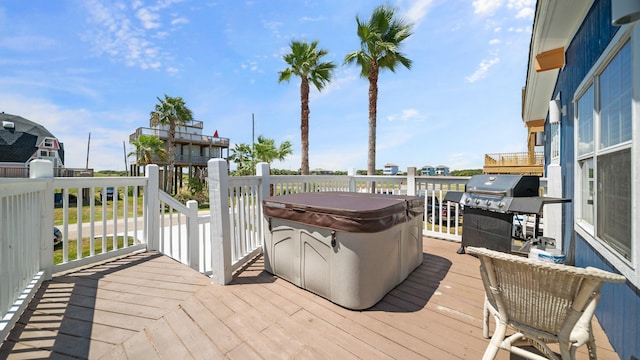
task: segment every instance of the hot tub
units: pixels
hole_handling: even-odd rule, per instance
[[[373,306],[421,264],[423,259],[422,228],[424,201],[422,197],[339,192],[323,192],[319,193],[303,193],[270,197],[263,200],[265,222],[264,257],[266,271],[349,309],[363,309]]]

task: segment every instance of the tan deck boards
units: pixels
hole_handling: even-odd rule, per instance
[[[425,238],[424,263],[374,307],[364,311],[347,310],[263,271],[262,257],[258,258],[235,276],[232,285],[212,286],[208,278],[166,257],[153,253],[141,253],[54,277],[52,281],[46,282],[0,350],[0,358],[21,359],[49,358],[156,359],[253,359],[292,358],[315,359],[480,359],[489,340],[482,338],[481,317],[483,294],[475,257],[455,254],[458,244]],[[596,338],[599,359],[618,359],[596,321]],[[502,350],[498,355],[499,359],[516,359]],[[578,358],[588,358],[582,349]]]

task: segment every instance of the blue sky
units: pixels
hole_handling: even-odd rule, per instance
[[[366,19],[380,2],[357,0],[254,0],[250,1],[142,0],[0,0],[0,111],[21,116],[43,125],[64,143],[66,167],[85,167],[88,137],[91,132],[89,168],[124,170],[123,140],[129,153],[128,137],[137,128],[149,125],[149,113],[162,95],[183,97],[197,120],[204,121],[204,133],[229,138],[232,144],[252,142],[252,113],[255,117],[255,134],[281,141],[290,140],[295,153],[272,167],[295,170],[300,167],[300,117],[299,78],[287,83],[278,83],[278,72],[287,67],[282,59],[292,41],[315,41],[330,53],[324,59],[338,64],[331,83],[321,93],[313,89],[310,98],[310,167],[336,170],[367,169],[368,81],[360,77],[356,65],[342,66],[345,54],[359,49],[355,17]],[[398,9],[398,14],[414,24],[414,33],[400,50],[414,62],[411,70],[384,71],[379,78],[376,167],[381,169],[385,163],[396,163],[404,172],[408,166],[446,165],[453,169],[482,168],[485,153],[526,151],[526,130],[521,119],[521,92],[525,79],[535,0],[393,0],[386,3]]]

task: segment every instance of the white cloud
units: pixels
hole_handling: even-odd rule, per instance
[[[408,21],[412,22],[417,26],[425,16],[426,16],[433,4],[433,0],[416,0],[407,10],[405,15]]]
[[[87,145],[90,132],[91,138],[89,153],[89,167],[98,170],[105,170],[109,169],[124,170],[123,141],[127,141],[130,135],[134,131],[141,119],[146,118],[147,114],[128,111],[124,108],[117,112],[96,113],[80,108],[63,108],[46,100],[32,97],[28,98],[7,93],[0,93],[0,107],[7,113],[18,115],[43,126],[64,144],[64,165],[68,168],[84,168],[87,161]],[[108,128],[114,124],[119,124],[113,128]],[[114,154],[123,154],[115,157]]]
[[[265,29],[269,31],[275,38],[279,38],[281,37],[280,33],[279,28],[283,26],[283,22],[273,21],[263,21],[262,23]]]
[[[140,20],[142,24],[145,29],[152,29],[160,27],[159,18],[159,14],[153,12],[148,8],[140,8],[136,13],[136,17]]]
[[[516,18],[533,19],[535,12],[535,0],[509,0],[507,7],[511,9],[516,10]]]
[[[420,122],[425,120],[426,118],[425,116],[420,114],[418,110],[414,109],[405,109],[399,114],[394,114],[387,116],[387,120],[391,122],[398,121],[415,121]]]
[[[316,22],[326,20],[326,17],[322,16],[316,17],[314,18],[306,16],[303,16],[301,19],[301,21],[306,22]]]
[[[491,67],[496,64],[501,60],[497,56],[492,59],[486,59],[481,61],[476,70],[472,75],[466,77],[467,82],[473,83],[485,77]]]
[[[189,20],[187,18],[183,17],[179,17],[172,20],[171,23],[173,25],[178,25],[185,24],[189,23]]]
[[[164,64],[168,63],[171,55],[162,51],[160,45],[150,40],[160,41],[168,37],[168,31],[160,30],[163,26],[161,20],[160,11],[179,1],[166,0],[158,2],[152,6],[145,6],[141,1],[134,1],[129,9],[121,3],[113,3],[102,0],[92,0],[84,3],[88,14],[88,23],[92,26],[83,38],[93,44],[94,49],[98,55],[106,54],[113,59],[124,63],[128,66],[144,69],[160,69]],[[178,17],[171,22],[172,27],[189,22],[185,17]]]
[[[498,9],[502,6],[503,2],[502,0],[477,0],[473,1],[472,5],[474,8],[474,13],[480,15],[491,15]]]
[[[496,38],[492,39],[489,41],[490,46],[491,45],[498,45],[502,43],[503,42],[499,39]]]
[[[518,18],[533,19],[533,18],[535,14],[535,10],[532,8],[523,8],[522,10],[521,8],[516,16],[516,18]]]

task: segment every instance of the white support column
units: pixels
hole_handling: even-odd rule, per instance
[[[211,227],[210,231],[212,254],[212,283],[222,285],[229,284],[232,278],[231,265],[231,244],[228,183],[228,172],[226,160],[222,159],[210,159],[208,162],[208,173],[210,208],[210,221]]]
[[[408,167],[407,172],[407,195],[411,196],[415,196],[416,194],[416,167]]]
[[[544,224],[543,233],[545,237],[554,238],[557,249],[562,249],[563,245],[562,232],[562,204],[548,204],[543,206],[544,220]],[[547,166],[547,196],[554,197],[562,197],[562,177],[561,166],[557,164],[551,164]]]
[[[262,199],[266,198],[270,196],[270,172],[269,163],[261,162],[256,165],[256,175],[262,178],[261,179]]]
[[[256,172],[257,176],[261,177],[260,187],[261,191],[261,195],[260,198],[261,200],[271,196],[270,189],[271,189],[270,182],[270,168],[268,163],[261,162],[257,164],[256,168]],[[264,249],[265,230],[262,207],[261,203],[257,205],[260,216],[258,217],[260,222],[259,229],[259,242],[262,244],[264,252]]]
[[[355,168],[353,168],[348,171],[349,181],[349,192],[356,192],[356,182],[354,178],[356,172]]]
[[[186,204],[188,209],[187,220],[187,253],[189,266],[196,271],[201,271],[199,261],[201,258],[201,242],[199,238],[198,223],[198,202],[194,200],[188,200]]]
[[[147,250],[159,251],[159,238],[160,234],[159,221],[159,192],[160,188],[159,177],[159,170],[157,165],[151,164],[146,166],[146,174],[148,178],[147,187],[145,194],[144,214],[146,222],[146,232]]]
[[[48,179],[46,189],[42,195],[42,206],[40,210],[40,268],[44,273],[44,280],[49,280],[52,278],[53,260],[53,235],[54,213],[53,164],[50,160],[35,159],[30,164],[30,178],[35,178]]]

